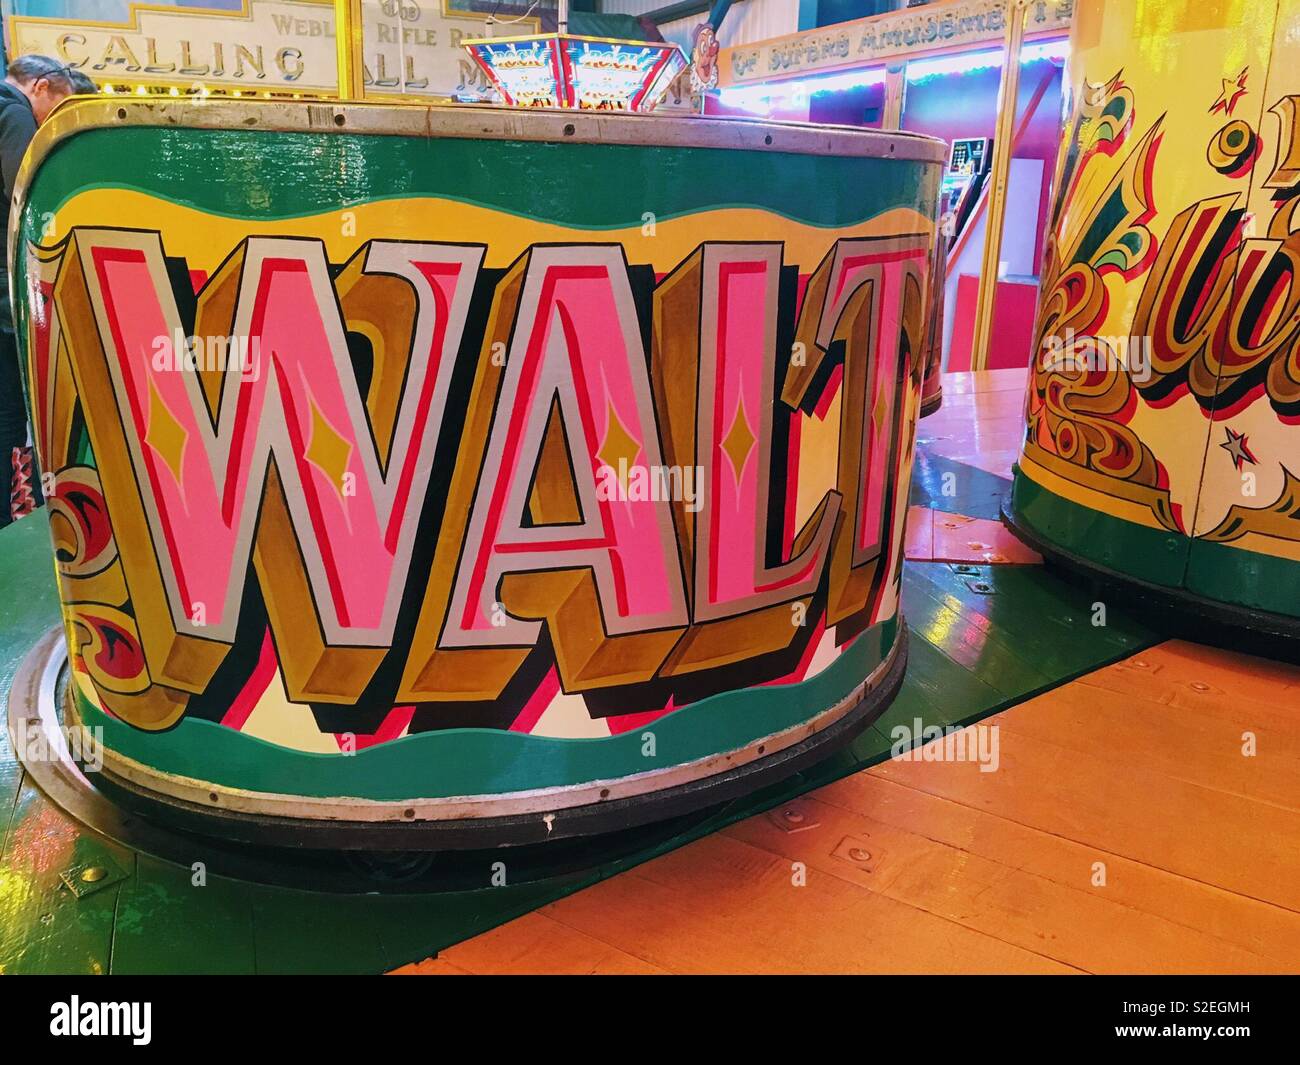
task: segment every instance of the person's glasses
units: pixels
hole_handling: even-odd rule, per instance
[[[51,79],[58,78],[62,79],[71,88],[71,76],[73,72],[73,68],[69,65],[65,65],[41,75],[36,78],[36,82],[45,81],[52,85]]]

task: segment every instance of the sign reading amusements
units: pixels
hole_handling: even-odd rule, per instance
[[[1005,32],[1005,0],[952,0],[948,2],[907,9],[759,42],[753,45],[723,49],[720,58],[720,85],[748,84],[797,74],[822,73],[845,67],[930,52],[1000,42]],[[1074,0],[1030,0],[1025,31],[1029,36],[1067,32],[1073,15]]]
[[[333,2],[329,0],[210,0],[207,7],[128,3],[87,5],[79,0],[4,0],[8,55],[39,53],[58,57],[101,83],[125,85],[166,85],[195,88],[334,94],[338,84]],[[469,0],[365,0],[362,5],[364,73],[366,88],[376,94],[410,93],[437,96],[486,87],[485,77],[460,47],[463,39],[484,36],[486,15],[470,10]],[[512,30],[538,30],[537,20],[529,18]],[[516,5],[501,4],[504,13]]]

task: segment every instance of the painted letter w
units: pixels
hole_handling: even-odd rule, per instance
[[[204,346],[228,341],[246,356],[224,369],[190,361],[166,347],[185,335],[157,232],[74,228],[53,293],[153,681],[191,692],[203,691],[233,642],[250,556],[262,588],[290,699],[352,703],[373,675],[392,637],[455,358],[484,249],[480,246],[371,241],[331,281],[324,244],[310,239],[249,237],[218,269],[199,294],[194,332]],[[374,353],[374,369],[367,396],[361,394],[348,349],[347,329],[366,335]]]

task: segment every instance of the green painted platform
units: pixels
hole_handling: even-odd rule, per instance
[[[908,672],[902,692],[883,718],[846,749],[811,770],[727,807],[668,841],[577,874],[529,884],[492,887],[486,866],[481,889],[429,894],[347,896],[268,887],[210,876],[205,887],[192,886],[190,869],[125,849],[78,827],[52,806],[26,777],[4,736],[0,738],[0,973],[376,973],[415,961],[694,839],[889,757],[891,728],[920,719],[927,725],[968,724],[1150,645],[1160,637],[1110,604],[1106,628],[1092,626],[1091,595],[1038,566],[981,567],[970,573],[944,563],[909,563],[904,570],[904,612],[912,631]],[[0,678],[4,691],[26,651],[58,618],[46,520],[42,511],[0,532]],[[63,878],[88,864],[103,866],[110,874],[75,896]],[[913,502],[927,503],[923,473]],[[982,497],[994,487],[973,478],[970,482]]]

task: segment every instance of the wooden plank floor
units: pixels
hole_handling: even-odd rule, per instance
[[[0,729],[0,838],[0,973],[43,972],[93,973],[380,972],[428,957],[585,887],[887,758],[899,726],[973,723],[1061,683],[1153,646],[1157,639],[1144,625],[1114,610],[1100,640],[1090,621],[1090,597],[1031,564],[972,565],[964,574],[945,561],[919,560],[905,565],[902,600],[912,629],[907,677],[885,715],[844,750],[801,774],[725,806],[629,853],[624,840],[606,840],[588,850],[589,868],[560,876],[539,875],[536,852],[516,866],[512,852],[507,886],[487,886],[488,872],[468,856],[443,886],[433,876],[421,892],[343,894],[264,885],[239,879],[227,855],[186,848],[182,862],[160,860],[109,841],[62,814],[21,770]],[[0,567],[0,597],[0,677],[10,674],[32,639],[57,617],[45,522],[28,519],[3,533],[8,566]],[[562,945],[570,965],[618,971],[645,967],[645,961],[587,936]],[[64,881],[85,865],[103,866],[110,874],[93,893],[75,896]],[[201,886],[192,880],[191,860],[203,859],[209,876]],[[311,933],[320,926],[332,929],[328,938]],[[983,499],[982,490],[966,496],[975,503]]]
[[[394,895],[335,895],[253,884],[224,877],[214,855],[207,885],[195,889],[188,861],[177,867],[103,839],[62,815],[26,778],[0,729],[0,972],[377,972],[441,950],[440,957],[401,970],[433,973],[548,972],[1274,971],[1300,968],[1298,829],[1300,670],[1184,644],[1153,645],[1151,630],[1116,608],[1105,631],[1090,627],[1086,594],[1041,570],[998,536],[997,509],[1014,449],[1023,376],[999,371],[949,381],[943,411],[922,423],[912,511],[930,522],[910,547],[902,598],[913,627],[908,681],[884,717],[848,749],[798,778],[729,807],[686,835],[729,826],[683,848],[680,840],[606,863],[589,873],[491,888]],[[23,652],[57,617],[45,520],[28,519],[3,532],[0,583],[0,681],[7,682]],[[982,724],[997,726],[999,770],[983,774],[971,762],[880,762],[900,724],[971,722],[1011,706]],[[88,863],[110,870],[101,889],[78,900],[61,876]],[[953,563],[974,562],[983,591]],[[736,820],[785,798],[772,812]],[[1246,732],[1258,749],[1243,756]]]
[[[998,730],[999,769],[984,773],[973,762],[893,761],[850,777],[545,907],[531,915],[449,949],[414,971],[484,973],[547,972],[1300,972],[1300,669],[1172,641],[984,721]],[[1243,755],[1244,733],[1256,736],[1256,755]]]
[[[1013,707],[973,727],[996,730],[997,769],[954,760],[897,759],[863,771],[607,880],[400,971],[425,973],[980,972],[1011,973],[1300,972],[1300,668],[1172,640]],[[921,426],[934,454],[1005,476],[1014,448],[1022,373],[1002,371],[951,380],[942,413]]]

